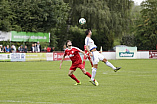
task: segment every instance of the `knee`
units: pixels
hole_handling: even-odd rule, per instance
[[[84,70],[82,70],[83,74],[87,75],[86,74],[86,71]]]
[[[68,76],[71,76],[73,74],[69,73],[68,72]]]
[[[105,64],[107,61],[107,59],[104,58],[103,61]]]
[[[92,67],[97,69],[98,67],[99,66],[94,66]]]
[[[82,72],[86,75],[86,71]]]

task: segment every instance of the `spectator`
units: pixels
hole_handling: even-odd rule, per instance
[[[14,53],[14,49],[13,46],[11,46],[10,53]]]
[[[1,44],[0,47],[0,52],[3,52],[3,49]]]
[[[65,51],[66,47],[66,45],[63,46],[63,51]]]
[[[37,44],[36,48],[37,46],[37,52],[41,52],[41,44],[40,46],[39,42],[38,40]]]
[[[9,44],[8,46],[7,44],[6,51],[6,52],[10,52]]]
[[[51,52],[53,52],[55,48],[56,47],[52,47],[51,50]]]
[[[33,52],[35,52],[35,48],[33,43],[32,45],[31,50]]]
[[[21,45],[18,49],[19,52],[24,52],[23,45]]]
[[[51,49],[49,45],[47,48],[47,52],[51,52]]]
[[[6,48],[7,47],[3,46],[3,52],[6,52]]]
[[[24,47],[24,52],[27,53],[27,46]]]
[[[37,44],[35,42],[34,47],[34,52],[37,52]]]
[[[44,49],[43,48],[42,52],[47,52],[47,50],[45,46]]]
[[[14,44],[12,44],[13,50],[14,48],[13,53],[17,52],[16,51],[16,48]]]

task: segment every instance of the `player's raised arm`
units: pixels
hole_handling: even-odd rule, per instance
[[[85,53],[85,52],[81,50],[79,51],[84,55],[86,56],[84,57],[88,57]]]
[[[61,70],[62,63],[65,58],[65,56],[63,56],[63,57],[60,64],[60,68]]]
[[[92,56],[94,55],[91,53],[88,45],[86,45],[86,49],[89,53],[91,57]]]

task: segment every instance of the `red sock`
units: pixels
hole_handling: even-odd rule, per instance
[[[88,72],[86,72],[86,75],[90,78],[91,78],[91,74]]]
[[[92,67],[93,67],[93,64],[91,60],[90,62]]]
[[[85,68],[85,61],[83,61],[83,65]]]
[[[78,83],[81,82],[75,77],[76,76],[72,74],[70,77]]]
[[[88,72],[86,72],[86,75],[90,78],[91,78],[91,74]],[[95,82],[95,79],[94,80]]]

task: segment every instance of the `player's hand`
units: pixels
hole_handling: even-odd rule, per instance
[[[93,56],[92,52],[91,54],[90,52],[90,56]]]
[[[88,56],[89,55],[85,54],[85,58],[88,58]]]
[[[60,69],[61,69],[62,63],[61,61],[60,65]]]

